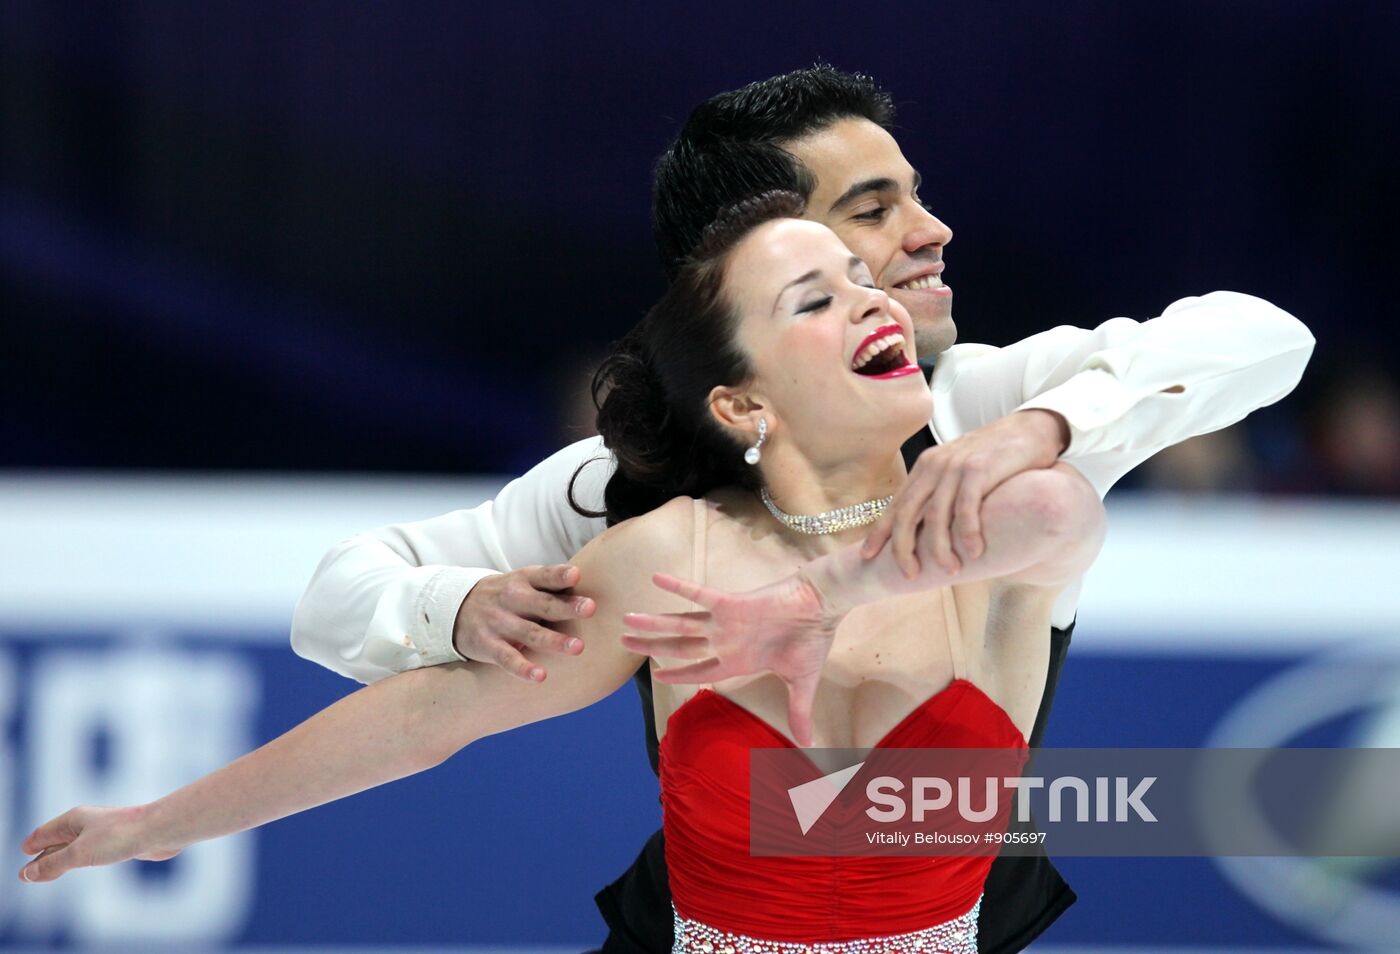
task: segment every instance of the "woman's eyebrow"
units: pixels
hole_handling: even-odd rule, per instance
[[[775,313],[782,297],[789,289],[821,277],[822,273],[820,269],[813,269],[788,283],[779,291],[774,302],[773,309]],[[847,261],[848,273],[859,268],[865,267],[865,261],[858,256],[852,254]]]
[[[793,287],[813,280],[820,277],[821,273],[819,269],[814,269],[788,283],[780,289],[774,301],[773,310],[776,311],[778,304],[785,293]]]

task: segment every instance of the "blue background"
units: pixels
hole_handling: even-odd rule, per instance
[[[476,743],[435,769],[267,826],[257,831],[256,902],[245,927],[227,940],[234,945],[319,943],[587,946],[605,934],[591,895],[622,872],[660,821],[656,781],[646,762],[638,698],[630,685],[589,710]],[[1107,655],[1074,649],[1068,662],[1046,744],[1067,747],[1201,746],[1233,703],[1276,674],[1306,662],[1302,657]],[[1081,898],[1047,935],[1047,943],[1105,945],[1277,945],[1314,948],[1314,940],[1274,920],[1237,891],[1209,859],[1067,858],[1059,864]],[[264,634],[203,634],[174,638],[169,645],[192,654],[232,651],[256,669],[263,700],[254,725],[259,741],[270,739],[346,693],[345,680],[298,660]],[[73,649],[99,653],[121,644],[90,633],[74,639],[50,634],[39,642],[10,632],[3,643],[22,674],[37,654]],[[146,865],[148,877],[164,877],[166,865]],[[14,738],[27,738],[23,717]]]

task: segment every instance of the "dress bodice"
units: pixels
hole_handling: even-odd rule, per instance
[[[706,687],[670,714],[659,750],[667,866],[674,905],[679,917],[738,934],[780,941],[814,943],[895,935],[917,931],[967,914],[977,903],[994,855],[940,856],[757,856],[750,854],[750,751],[761,748],[797,748],[787,736],[727,696]],[[1024,760],[1027,743],[1005,710],[963,675],[959,632],[950,633],[954,680],[922,702],[881,738],[874,748],[954,749],[1016,749]],[[951,597],[945,589],[941,595],[948,627],[958,627]],[[697,516],[697,570],[703,573],[703,529]]]

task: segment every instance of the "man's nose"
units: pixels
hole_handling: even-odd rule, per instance
[[[903,250],[907,253],[913,253],[930,246],[942,247],[950,243],[953,237],[952,229],[922,206],[916,204],[910,224],[904,235]]]

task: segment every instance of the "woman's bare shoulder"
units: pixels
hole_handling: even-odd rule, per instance
[[[696,504],[692,497],[680,496],[647,513],[616,524],[592,540],[573,559],[586,580],[592,571],[620,579],[638,578],[648,582],[653,572],[687,575],[692,557]]]

